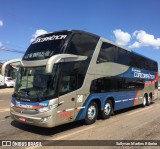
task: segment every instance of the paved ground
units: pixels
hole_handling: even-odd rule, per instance
[[[160,99],[156,100],[154,104],[144,108],[140,107],[132,108],[116,112],[114,116],[107,120],[97,120],[96,124],[90,125],[85,125],[81,122],[76,122],[69,124],[60,126],[53,128],[43,128],[27,125],[14,121],[10,118],[9,109],[10,104],[11,96],[13,89],[7,89],[0,92],[0,140],[40,140],[57,140],[56,145],[61,145],[64,141],[62,140],[160,140]],[[82,148],[137,148],[137,149],[142,148],[156,148],[154,147],[146,147],[142,146],[134,147],[136,146],[126,147],[107,147],[90,146]],[[73,147],[69,146],[69,147],[64,147],[70,149],[73,148],[81,148],[80,146]],[[54,146],[54,148],[65,148],[58,146]],[[101,145],[101,142],[95,142],[99,145]],[[85,142],[81,142],[82,146]],[[27,147],[28,149],[32,148]]]
[[[14,90],[14,88],[0,88],[0,95],[3,94],[8,94],[6,93],[12,94]]]

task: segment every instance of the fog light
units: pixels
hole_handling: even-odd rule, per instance
[[[41,117],[41,122],[46,122],[50,120],[51,116],[46,117],[42,118]]]

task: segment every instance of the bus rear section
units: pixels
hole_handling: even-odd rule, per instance
[[[90,113],[91,110],[95,111],[92,113],[96,113],[99,108],[98,114],[104,119],[109,118],[112,112],[118,110],[138,105],[142,105],[143,107],[148,106],[156,99],[158,98],[158,65],[156,61],[150,59],[136,53],[127,49],[121,47],[101,37],[99,44],[100,49],[97,52],[92,59],[91,64],[87,73],[90,74],[91,83],[90,88],[90,94],[83,106],[89,107],[87,111],[87,109],[78,116],[78,119],[86,119],[86,113]],[[97,119],[95,117],[94,121]],[[93,115],[97,116],[96,114]],[[92,116],[87,116],[90,117]]]

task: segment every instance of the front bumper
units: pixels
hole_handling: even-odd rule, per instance
[[[13,82],[5,84],[8,86],[6,87],[14,87],[15,85],[15,83],[11,83]]]
[[[53,127],[55,126],[56,118],[56,109],[53,109],[53,110],[41,113],[32,115],[21,113],[19,113],[15,111],[11,108],[10,110],[11,118],[17,121],[24,123],[33,125],[43,127],[49,127],[47,128]]]

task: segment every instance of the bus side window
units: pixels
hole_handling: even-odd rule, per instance
[[[97,63],[111,62],[115,62],[116,52],[116,47],[113,45],[109,43],[104,43],[106,42],[102,43],[102,45],[97,59]]]
[[[92,57],[94,50],[97,44],[99,38],[95,36],[93,36],[86,34],[77,33],[74,35],[73,36],[69,45],[67,48],[67,53],[70,54],[81,55],[86,56],[90,58]]]
[[[144,88],[144,80],[142,79],[127,78],[113,77],[105,77],[97,79],[96,79],[92,81],[90,89],[91,94],[92,93],[100,93],[109,92],[126,91],[135,90],[139,90]]]
[[[93,80],[91,84],[90,91],[92,93],[101,93],[105,91],[104,88],[104,82],[103,78],[98,79],[94,80]]]
[[[60,90],[59,95],[62,95],[73,91],[76,90],[76,85],[77,87],[76,80],[76,75],[72,75],[62,74],[61,80],[60,83]]]

